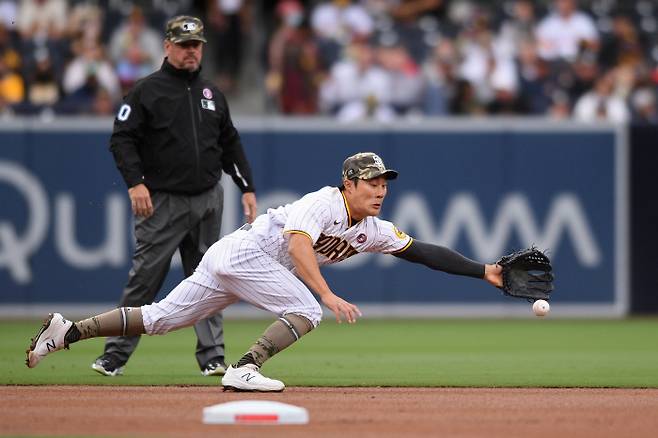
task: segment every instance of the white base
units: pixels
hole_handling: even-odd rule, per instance
[[[266,425],[279,424],[304,424],[308,423],[309,419],[308,411],[304,408],[279,402],[270,401],[248,400],[218,404],[203,408],[203,424],[262,424]]]

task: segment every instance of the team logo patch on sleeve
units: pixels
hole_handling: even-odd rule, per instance
[[[358,235],[356,239],[359,244],[363,243],[367,240],[367,236],[363,233],[362,233]]]
[[[395,225],[394,227],[394,231],[396,235],[399,239],[403,239],[406,238],[406,234],[398,229]]]

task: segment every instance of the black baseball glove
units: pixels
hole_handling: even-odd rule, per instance
[[[503,268],[502,275],[503,281],[502,290],[504,294],[514,297],[520,298],[524,298],[530,301],[534,301],[540,299],[548,300],[553,289],[553,276],[551,263],[548,257],[542,252],[533,246],[529,248],[517,251],[502,257],[496,262]]]

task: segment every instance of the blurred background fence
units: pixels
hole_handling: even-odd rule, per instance
[[[524,118],[488,120],[453,119],[387,124],[372,122],[337,127],[334,121],[318,119],[236,119],[255,175],[261,213],[324,185],[338,185],[343,157],[363,149],[381,153],[388,165],[401,171],[401,177],[393,183],[382,214],[417,239],[450,246],[473,258],[491,262],[510,250],[533,244],[549,250],[557,272],[554,307],[561,316],[624,316],[630,309],[638,312],[657,311],[652,284],[650,244],[656,223],[650,218],[653,187],[644,181],[654,177],[652,148],[657,129],[630,130],[625,126],[549,122]],[[0,196],[3,213],[0,222],[0,308],[6,313],[29,312],[46,303],[108,306],[118,298],[129,267],[132,245],[130,208],[124,186],[106,145],[111,129],[110,119],[68,119],[49,124],[29,119],[0,126]],[[346,297],[368,306],[372,314],[423,315],[519,315],[528,313],[526,306],[503,297],[485,285],[466,279],[444,275],[385,256],[363,255],[325,270],[330,283]],[[238,190],[228,181],[223,232],[229,232],[242,224]],[[164,292],[182,278],[180,265],[170,275]],[[646,272],[629,281],[635,270]]]

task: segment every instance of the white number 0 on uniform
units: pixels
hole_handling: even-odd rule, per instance
[[[120,121],[124,121],[127,120],[131,112],[131,107],[127,104],[123,104],[120,108],[117,115],[117,119]]]

